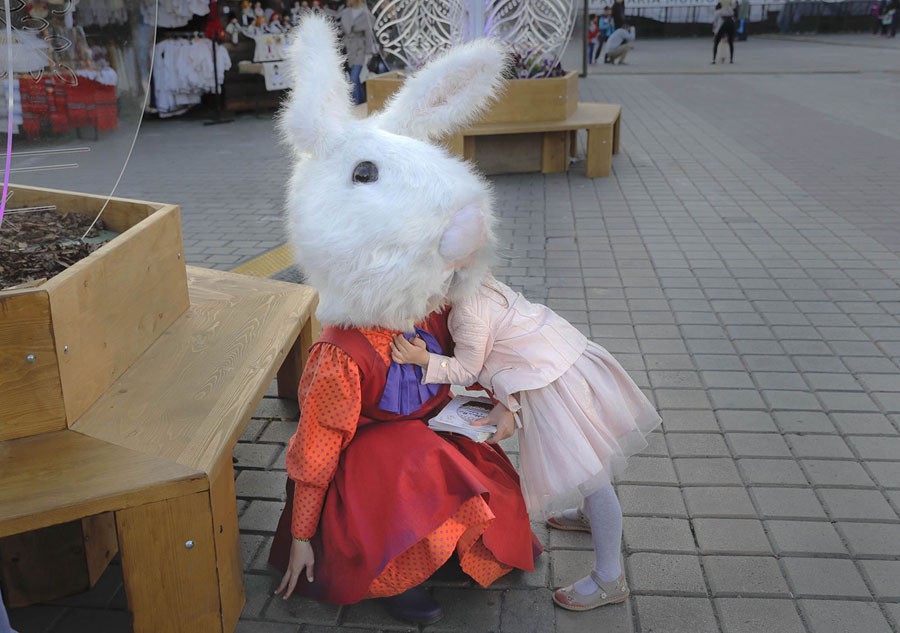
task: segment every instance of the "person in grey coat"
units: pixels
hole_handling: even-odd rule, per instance
[[[340,13],[341,26],[344,34],[344,40],[347,50],[347,61],[350,68],[350,78],[353,85],[353,95],[354,103],[359,104],[364,100],[364,93],[362,84],[360,80],[360,74],[368,56],[375,52],[374,19],[363,0],[347,0],[347,5]]]

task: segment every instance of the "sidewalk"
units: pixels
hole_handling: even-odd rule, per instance
[[[600,67],[581,83],[581,99],[623,103],[622,146],[609,179],[586,180],[579,164],[567,175],[521,175],[493,177],[506,259],[497,276],[557,310],[616,355],[658,405],[665,423],[645,453],[634,458],[617,486],[624,508],[626,565],[633,596],[627,604],[577,615],[552,607],[550,590],[588,572],[590,541],[586,535],[535,530],[548,549],[535,574],[514,574],[489,590],[440,582],[434,591],[448,609],[446,619],[424,631],[531,633],[886,633],[900,630],[900,178],[899,53],[892,49],[868,55],[852,43],[758,39],[737,45],[736,65],[707,74],[712,39],[639,41],[626,67]],[[243,117],[231,125],[205,128],[197,121],[147,122],[119,194],[182,202],[189,261],[228,269],[284,242],[279,208],[288,164],[274,142],[271,120]],[[296,425],[296,406],[267,396],[235,451],[248,600],[239,629],[243,633],[323,633],[413,630],[389,618],[378,605],[365,603],[340,610],[299,599],[284,602],[270,595],[276,583],[264,563],[281,505],[285,445]],[[128,631],[121,579],[112,570],[95,591],[72,600],[11,612],[20,632]]]

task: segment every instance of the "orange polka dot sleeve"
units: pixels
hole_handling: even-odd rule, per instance
[[[327,489],[335,473],[341,452],[355,435],[361,409],[360,372],[353,360],[338,348],[324,343],[313,347],[299,386],[299,398],[301,413],[297,431],[289,442],[286,460],[287,474],[295,483],[291,533],[298,538],[310,538],[316,532]]]

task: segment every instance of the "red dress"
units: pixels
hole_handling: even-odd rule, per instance
[[[316,557],[314,582],[309,584],[301,574],[297,591],[314,598],[338,604],[350,604],[366,598],[396,595],[423,582],[456,551],[463,570],[485,587],[513,568],[533,570],[535,557],[543,550],[531,530],[515,469],[499,447],[476,443],[460,436],[434,433],[423,423],[450,401],[449,386],[444,386],[416,412],[405,417],[378,409],[390,360],[389,343],[397,332],[386,330],[346,330],[327,327],[313,348],[300,383],[301,419],[288,450],[288,500],[278,526],[268,561],[283,572],[287,567],[292,536],[311,538]],[[446,325],[446,313],[433,313],[422,325],[448,354],[453,349]]]

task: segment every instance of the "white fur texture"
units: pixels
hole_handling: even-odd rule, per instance
[[[414,81],[407,81],[392,98],[379,118],[379,126],[388,131],[424,140],[435,140],[473,121],[490,103],[503,86],[502,74],[508,62],[501,42],[483,38],[454,48],[418,71]]]
[[[365,119],[351,118],[349,94],[333,32],[323,20],[312,15],[304,20],[290,49],[295,87],[280,118],[279,129],[295,150],[295,163],[288,191],[288,228],[299,267],[321,295],[317,315],[324,324],[406,330],[437,308],[473,292],[493,263],[495,244],[490,185],[467,164],[449,155],[444,149],[416,138],[436,136],[471,119],[494,94],[505,59],[495,43],[473,44],[452,52],[407,81],[405,89],[384,115]],[[481,247],[475,239],[471,248],[456,246],[442,256],[439,247],[449,230],[451,242],[456,234],[484,236]],[[379,179],[370,183],[353,183],[354,168],[363,160],[376,164]],[[459,222],[472,222],[472,226],[462,228]]]

